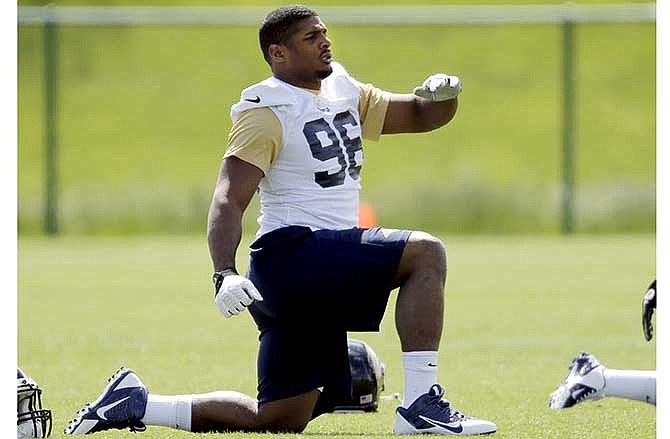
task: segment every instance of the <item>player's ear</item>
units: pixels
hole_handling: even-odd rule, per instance
[[[278,44],[270,44],[268,48],[268,52],[270,59],[271,63],[281,63],[286,62],[286,56],[287,52],[285,46]]]

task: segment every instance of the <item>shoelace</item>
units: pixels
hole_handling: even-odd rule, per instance
[[[450,421],[455,421],[464,420],[468,418],[468,417],[450,406],[450,401],[443,399],[444,389],[440,387],[434,396],[431,397],[434,403],[438,406],[440,410],[444,411],[448,414]]]
[[[581,375],[583,376],[600,365],[600,363],[591,356],[585,352],[581,352],[578,356],[574,357],[571,364],[567,367],[570,372],[574,369]]]
[[[440,399],[437,403],[438,407],[448,413],[450,421],[454,421],[463,420],[467,418],[467,416],[455,409],[451,408],[449,400],[444,400]]]

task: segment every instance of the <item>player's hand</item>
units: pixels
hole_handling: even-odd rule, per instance
[[[246,307],[255,301],[261,301],[264,299],[250,280],[242,276],[235,274],[231,274],[224,277],[219,288],[215,296],[215,303],[222,315],[227,318],[238,314],[246,309]]]
[[[643,310],[642,323],[644,335],[646,340],[649,341],[653,338],[653,329],[651,321],[654,311],[656,307],[656,280],[654,280],[648,289],[644,297],[643,302]]]
[[[454,99],[456,97],[462,92],[462,86],[460,80],[457,76],[450,76],[442,73],[438,73],[430,76],[425,80],[421,86],[414,88],[413,92],[416,96],[436,102]]]

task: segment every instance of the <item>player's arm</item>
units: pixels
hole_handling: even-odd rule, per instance
[[[225,318],[238,314],[255,300],[264,300],[250,280],[238,274],[235,265],[235,255],[241,239],[242,229],[242,216],[261,180],[278,154],[281,137],[281,124],[270,108],[249,109],[235,118],[229,137],[229,145],[221,165],[208,215],[208,243],[215,272],[213,279],[215,286],[215,303]]]
[[[459,77],[436,74],[426,79],[422,85],[415,88],[413,94],[395,94],[391,95],[383,125],[382,134],[413,133],[431,131],[447,124],[455,115],[458,105],[457,97],[462,89]]]
[[[235,254],[241,238],[242,229],[241,224],[242,216],[254,194],[263,175],[260,169],[234,156],[223,158],[208,215],[208,243],[215,273],[230,269],[236,272],[235,259]]]
[[[235,254],[240,242],[242,229],[241,225],[242,217],[264,173],[258,168],[234,156],[230,156],[223,159],[208,215],[208,242],[215,273],[213,277],[215,289],[215,304],[224,317],[230,317],[241,312],[255,300],[264,300],[251,281],[237,273],[235,266]]]

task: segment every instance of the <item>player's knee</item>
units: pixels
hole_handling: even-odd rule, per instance
[[[443,283],[446,281],[447,268],[445,247],[441,240],[425,232],[413,231],[410,236],[403,251],[399,266],[394,281],[394,285],[400,286],[412,276],[429,277]]]
[[[310,421],[314,406],[314,403],[305,403],[304,399],[295,400],[301,396],[285,399],[260,405],[259,409],[258,424],[257,430],[275,433],[301,433]],[[302,395],[306,398],[314,396],[312,395]]]
[[[425,232],[413,232],[410,239],[411,243],[416,246],[420,261],[421,266],[429,267],[436,272],[440,273],[442,277],[446,277],[447,265],[445,244],[438,238]]]

